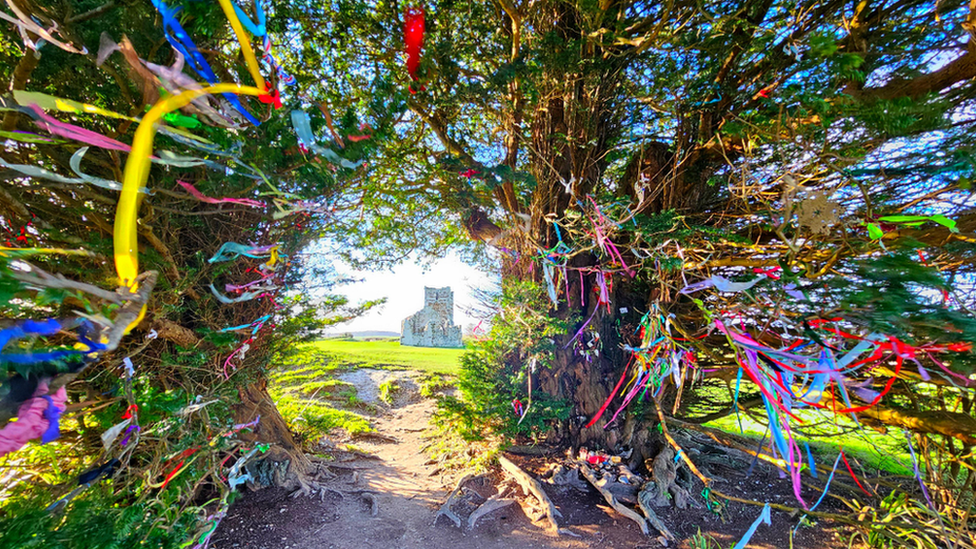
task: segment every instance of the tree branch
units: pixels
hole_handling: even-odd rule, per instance
[[[971,46],[968,52],[936,71],[906,80],[895,80],[878,87],[866,88],[854,94],[858,98],[864,100],[892,100],[905,97],[916,99],[930,93],[937,93],[958,83],[969,79],[976,78],[976,53]]]
[[[901,428],[921,433],[938,434],[958,439],[969,445],[976,445],[976,419],[969,415],[964,413],[941,411],[917,412],[903,409],[885,408],[875,406],[860,412],[861,416],[873,419],[887,425]]]
[[[70,25],[86,21],[97,17],[110,10],[115,7],[115,2],[113,0],[99,7],[69,18],[65,22]]]

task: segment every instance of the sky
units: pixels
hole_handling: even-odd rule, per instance
[[[455,310],[455,324],[462,326],[466,333],[481,320],[468,314],[465,309],[477,305],[473,289],[490,289],[497,284],[497,278],[464,264],[456,255],[450,255],[425,269],[417,262],[405,263],[390,271],[371,272],[367,271],[355,271],[347,266],[337,266],[338,271],[363,281],[337,287],[334,292],[347,296],[352,303],[383,297],[387,297],[387,303],[350,322],[332,327],[331,333],[370,331],[381,331],[400,332],[402,320],[423,308],[424,287],[451,287],[454,292]]]

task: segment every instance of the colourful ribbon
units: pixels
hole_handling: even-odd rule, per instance
[[[411,79],[415,81],[419,79],[417,75],[424,38],[425,30],[425,14],[422,8],[416,7],[406,9],[404,20],[404,42],[407,55],[407,61],[406,66]]]
[[[771,512],[769,504],[767,502],[761,512],[759,517],[755,520],[747,531],[737,544],[732,549],[744,549],[749,542],[761,523],[765,523],[767,525],[771,525]]]
[[[205,196],[191,184],[183,181],[177,180],[177,183],[191,194],[195,198],[203,202],[212,204],[231,203],[260,208],[265,206],[265,203],[259,201],[248,199],[226,198],[217,199]]]
[[[124,170],[123,187],[118,204],[114,230],[115,262],[120,284],[134,289],[134,280],[138,274],[138,250],[136,224],[138,209],[138,192],[145,187],[149,174],[150,160],[157,123],[165,114],[183,107],[195,98],[206,94],[231,92],[255,96],[263,94],[263,90],[231,84],[219,84],[198,90],[189,90],[160,101],[144,116],[134,136],[132,148]],[[141,319],[141,315],[129,329],[133,328]],[[157,4],[162,5],[159,0],[154,0]]]
[[[219,79],[205,58],[179,22],[176,17],[181,8],[170,9],[162,0],[152,0],[152,4],[156,7],[163,19],[163,29],[165,37],[174,48],[183,55],[197,74],[211,85],[211,90],[215,86],[228,86],[221,89],[216,89],[211,93],[223,93],[230,105],[251,123],[257,126],[261,123],[244,108],[235,94],[242,94],[259,96],[266,94],[265,90],[261,89],[256,93],[243,92],[243,87],[230,84],[218,84]],[[263,78],[259,83],[260,88],[264,87]]]

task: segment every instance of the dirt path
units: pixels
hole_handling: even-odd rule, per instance
[[[283,490],[265,490],[249,493],[233,506],[213,538],[213,549],[393,549],[404,548],[433,549],[523,548],[581,549],[592,547],[661,548],[658,542],[641,534],[634,523],[613,512],[594,491],[586,494],[563,487],[546,488],[563,517],[563,524],[580,537],[549,535],[541,523],[532,523],[516,504],[484,516],[474,530],[461,530],[443,516],[433,525],[434,516],[457,481],[456,473],[444,474],[421,450],[434,406],[431,400],[419,398],[410,373],[360,369],[346,379],[357,386],[361,399],[375,399],[378,385],[394,376],[404,388],[399,404],[372,419],[379,436],[353,441],[369,457],[347,457],[333,469],[340,476],[323,485],[332,490],[323,501],[316,497],[291,499]],[[727,510],[725,523],[703,509],[658,511],[662,518],[683,541],[678,547],[688,547],[687,539],[699,529],[710,534],[723,546],[732,546],[758,514],[758,509],[744,506]],[[792,522],[785,514],[773,513],[775,529],[760,529],[749,548],[787,547],[787,531]],[[827,547],[833,545],[827,532],[820,528],[800,530],[793,547]],[[481,483],[468,483],[468,500],[477,503],[494,494],[497,478],[485,477]],[[779,484],[772,472],[755,475],[751,482],[764,491]],[[527,471],[537,475],[545,460],[519,460]],[[376,516],[364,494],[370,493],[376,504]],[[749,490],[748,483],[739,482],[740,489]]]

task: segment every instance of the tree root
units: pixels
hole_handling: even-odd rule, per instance
[[[365,439],[374,440],[387,443],[398,444],[399,440],[391,436],[385,435],[381,433],[375,432],[363,432],[354,434],[352,438],[358,440]]]
[[[440,516],[445,516],[455,523],[458,528],[462,528],[462,520],[451,508],[456,501],[463,485],[466,482],[474,476],[470,474],[466,474],[457,483],[454,489],[449,496],[448,500],[444,503],[435,515],[432,524],[433,527],[436,523]]]
[[[515,479],[518,484],[522,487],[526,494],[531,494],[538,500],[551,526],[551,530],[557,535],[564,533],[568,533],[569,531],[560,527],[555,517],[562,516],[545,492],[541,483],[529,475],[514,463],[503,456],[499,456],[499,462],[503,470]]]
[[[363,492],[360,497],[366,502],[370,504],[370,515],[375,518],[378,514],[378,502],[376,498],[372,493],[368,492]]]
[[[324,494],[325,489],[315,481],[301,478],[301,476],[296,475],[293,481],[298,483],[299,487],[290,494],[290,497],[295,498],[302,496],[306,496],[310,497],[320,492]]]
[[[638,524],[643,534],[649,535],[649,531],[647,523],[643,517],[635,511],[627,507],[618,501],[615,495],[605,487],[610,482],[605,479],[602,480],[597,478],[595,473],[585,464],[581,462],[579,466],[580,471],[586,480],[592,484],[614,510]]]
[[[664,524],[652,508],[650,500],[654,495],[648,490],[642,490],[638,495],[638,504],[641,510],[644,514],[647,520],[653,527],[659,531],[665,540],[662,544],[667,547],[667,541],[676,542],[676,537]]]
[[[509,506],[517,500],[506,498],[502,498],[497,495],[493,495],[476,509],[468,518],[468,529],[472,530],[480,518],[494,511]]]
[[[647,466],[652,474],[654,494],[653,498],[648,498],[648,504],[658,507],[669,506],[670,502],[668,495],[672,497],[676,507],[685,510],[692,501],[692,497],[688,490],[677,483],[678,475],[675,460],[675,452],[669,447],[665,447]],[[649,491],[646,485],[645,490]]]

